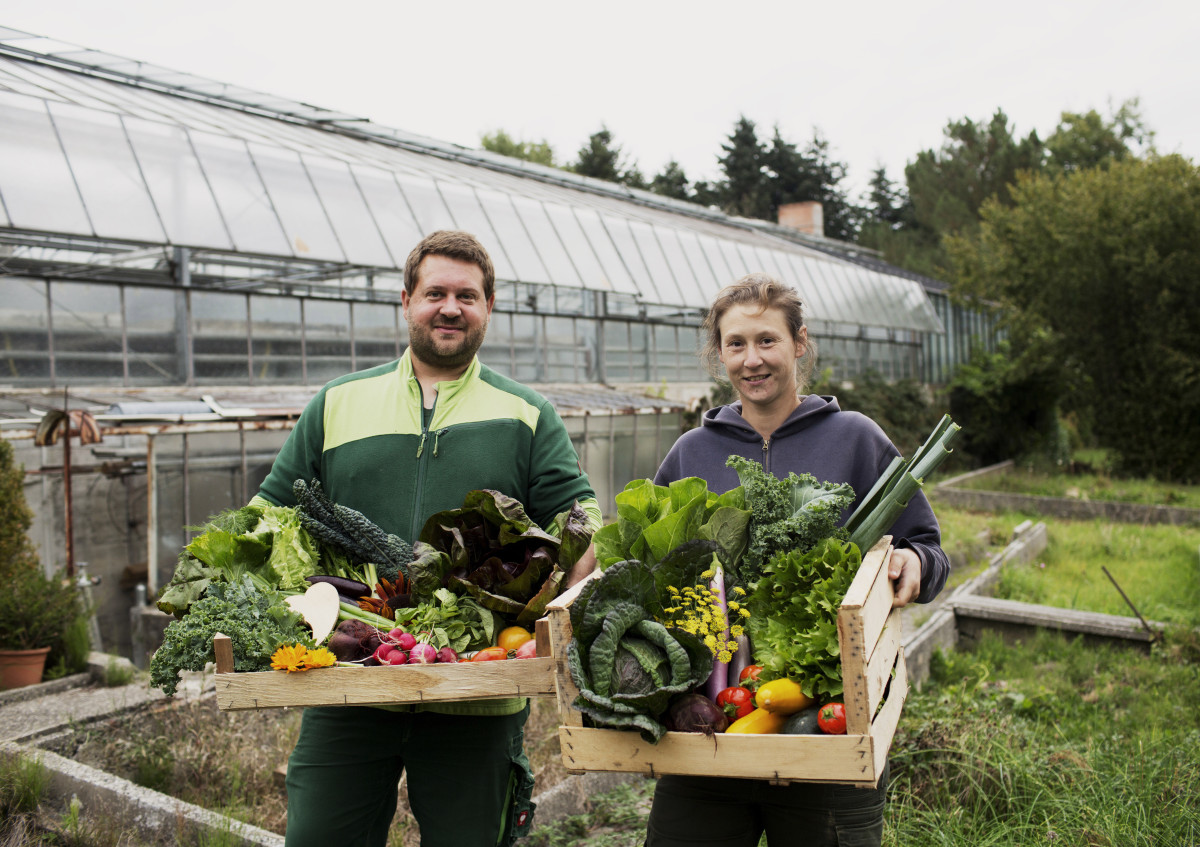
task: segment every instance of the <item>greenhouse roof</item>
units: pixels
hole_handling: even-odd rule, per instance
[[[170,266],[174,248],[186,248],[214,274],[207,284],[259,289],[287,282],[338,280],[340,296],[394,297],[402,285],[403,260],[422,235],[439,228],[466,229],[478,235],[493,256],[498,280],[606,292],[647,305],[701,312],[721,286],[748,272],[766,270],[796,287],[809,303],[814,321],[941,333],[942,327],[919,281],[828,252],[826,239],[779,232],[697,205],[379,126],[349,115],[0,27],[0,275],[19,273],[151,281]]]

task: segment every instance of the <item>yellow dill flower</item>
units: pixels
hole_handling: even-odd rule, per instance
[[[732,655],[729,650],[723,650],[718,652],[716,656],[716,660],[720,662],[728,664],[732,659]]]
[[[730,626],[730,632],[731,636],[735,639],[741,637],[744,633],[744,627],[738,624],[735,624]]]
[[[717,648],[717,640],[715,636],[710,633],[703,638],[704,643],[709,649],[711,651],[716,652]]]
[[[667,586],[668,592],[674,595],[679,595],[679,589],[673,586]]]
[[[746,591],[742,587],[738,586],[733,586],[732,592],[738,596],[746,596]]]
[[[290,672],[302,670],[307,648],[301,644],[285,645],[279,647],[272,657],[271,668]]]
[[[743,608],[739,608],[738,613],[740,617],[746,618],[750,617],[751,613],[747,609]]]
[[[335,655],[326,648],[322,647],[307,652],[303,659],[303,664],[305,669],[313,668],[330,667],[337,663],[337,659]]]
[[[703,579],[712,579],[715,575],[715,570],[709,568],[702,572],[699,576]]]
[[[737,612],[741,607],[739,603],[735,601],[729,601],[727,604],[727,608],[731,611]]]

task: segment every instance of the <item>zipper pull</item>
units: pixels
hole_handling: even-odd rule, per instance
[[[423,431],[416,455],[416,458],[421,458],[425,444],[427,433],[427,431]]]
[[[444,428],[435,432],[435,436],[433,452],[433,457],[437,458],[439,454],[439,442],[440,436],[448,431],[446,428]]]
[[[770,470],[769,465],[769,446],[770,438],[767,437],[763,439],[762,452],[763,450],[763,459],[762,463],[765,470]]]

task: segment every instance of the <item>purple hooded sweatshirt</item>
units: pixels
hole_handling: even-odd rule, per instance
[[[721,494],[741,484],[735,471],[725,464],[728,457],[735,454],[759,462],[777,478],[784,479],[789,472],[808,473],[820,481],[849,483],[856,494],[855,501],[844,512],[839,523],[843,524],[899,452],[876,423],[860,413],[840,410],[836,397],[809,394],[769,439],[765,440],[741,417],[741,402],[708,410],[703,416],[701,426],[683,434],[669,451],[653,480],[661,486],[692,475],[706,480],[710,490]],[[916,602],[928,603],[942,590],[950,569],[949,560],[940,545],[940,527],[925,495],[918,492],[889,531],[896,546],[914,549],[921,561],[921,587]]]

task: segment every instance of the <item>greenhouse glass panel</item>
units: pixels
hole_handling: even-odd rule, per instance
[[[663,300],[652,274],[647,268],[627,220],[613,215],[601,215],[603,223],[615,247],[636,284],[635,292],[641,299],[656,303],[668,302]],[[669,284],[668,279],[662,282]]]
[[[535,382],[544,381],[544,367],[543,356],[544,338],[541,316],[514,313],[511,317],[512,323],[513,379],[523,382]]]
[[[300,385],[303,381],[304,354],[300,299],[262,295],[252,295],[250,299],[251,381],[255,384],[286,383]]]
[[[352,371],[350,334],[350,304],[344,301],[305,299],[303,312],[304,324],[306,378],[308,385],[319,385]]]
[[[700,308],[708,306],[708,299],[701,278],[693,267],[681,244],[679,234],[674,230],[665,226],[657,226],[654,231],[679,288],[681,293],[680,304]]]
[[[36,280],[9,277],[4,281],[4,295],[0,302],[0,330],[6,342],[0,349],[0,380],[17,385],[48,384],[50,379],[49,325],[46,295],[46,283]]]
[[[850,268],[840,262],[826,262],[824,268],[836,287],[846,295],[852,319],[862,324],[878,325],[882,321],[879,306],[876,298],[881,292],[871,290],[866,284],[865,275],[857,272],[857,268]]]
[[[407,253],[397,259],[389,253],[374,219],[346,164],[307,153],[302,159],[349,262],[355,264],[382,267],[395,267]]]
[[[61,146],[43,101],[0,91],[0,195],[12,224],[18,228],[92,235],[92,229]]]
[[[611,287],[611,283],[593,249],[578,220],[569,207],[553,203],[543,203],[543,209],[556,234],[563,244],[582,286],[589,289],[607,290]]]
[[[579,375],[578,380],[582,382],[602,382],[602,375],[599,368],[600,352],[599,334],[600,322],[590,318],[580,318],[575,321],[576,342],[578,354]]]
[[[575,319],[562,317],[544,317],[545,332],[546,368],[545,382],[579,382],[581,369],[579,365],[584,353],[575,334]]]
[[[297,154],[251,142],[249,149],[285,231],[292,253],[299,258],[344,262],[346,259],[312,184]]]
[[[399,309],[391,304],[353,302],[352,312],[354,335],[354,368],[363,369],[394,360],[399,356],[397,321]]]
[[[781,257],[774,251],[758,245],[746,245],[751,253],[757,261],[758,266],[767,273],[775,277],[785,284],[795,287],[795,281],[790,274],[790,267],[785,263],[779,261]]]
[[[602,268],[607,285],[602,287],[615,291],[634,295],[638,289],[613,241],[596,211],[589,209],[574,207],[574,214],[595,253]]]
[[[513,280],[518,279],[515,269],[488,216],[485,212],[475,192],[472,188],[451,182],[438,183],[438,188],[454,219],[455,228],[473,234],[483,245],[492,259],[496,277]]]
[[[603,322],[604,339],[603,364],[605,382],[615,382],[633,379],[633,370],[629,332],[629,324],[624,321],[607,320]]]
[[[364,166],[354,165],[351,170],[363,194],[397,268],[402,267],[408,255],[422,237],[421,231],[393,176],[387,172]]]
[[[726,239],[721,239],[717,242],[731,272],[731,283],[749,273],[758,269],[750,265],[738,249],[737,243]]]
[[[194,375],[196,383],[241,384],[249,381],[249,357],[247,303],[247,295],[192,290],[189,294],[190,301]]]
[[[476,193],[501,244],[515,271],[515,280],[548,284],[553,281],[520,218],[509,195],[485,189],[479,188]]]
[[[513,338],[511,313],[493,312],[486,336],[478,354],[481,361],[496,372],[513,379],[514,374],[512,350],[511,346]]]
[[[82,109],[73,105],[51,103],[51,114],[97,235],[104,237],[161,243],[167,239],[119,118],[112,114]]]
[[[186,343],[186,334],[179,331],[186,319],[186,297],[183,291],[167,289],[126,286],[125,291],[125,313],[128,371],[130,385],[164,385],[181,384],[186,381],[181,345]]]
[[[583,284],[542,203],[513,194],[510,198],[521,221],[548,272],[550,281],[555,285],[576,288]]]
[[[639,323],[630,323],[629,328],[631,367],[631,378],[640,381],[646,381],[654,379],[652,372],[653,366],[651,355],[650,325]]]
[[[237,251],[273,255],[292,255],[281,224],[244,141],[192,130],[190,134],[199,160],[215,196],[223,218],[230,231]]]
[[[794,254],[786,254],[792,279],[802,300],[806,306],[806,319],[820,320],[827,318],[830,314],[830,310],[823,288],[811,275],[811,269],[812,259]]]
[[[678,344],[675,326],[659,325],[654,325],[653,329],[655,349],[655,372],[653,376],[655,380],[665,380],[674,381],[679,378],[678,368],[679,356]]]
[[[713,272],[717,283],[717,290],[734,282],[739,276],[729,264],[718,240],[706,235],[698,235],[697,238]]]
[[[432,180],[405,175],[396,174],[397,181],[407,202],[413,213],[423,237],[437,230],[457,228],[454,220],[447,208],[441,194]]]
[[[680,246],[686,257],[693,275],[693,279],[698,289],[699,302],[705,306],[709,304],[721,285],[714,272],[709,259],[699,241],[699,237],[695,232],[679,231],[678,236]]]
[[[56,382],[112,382],[124,384],[123,326],[120,287],[106,284],[52,282],[50,288]]]
[[[227,250],[234,247],[185,131],[180,128],[124,116],[124,123],[139,164],[171,243]]]
[[[640,254],[645,262],[659,296],[658,302],[676,305],[681,305],[685,302],[682,290],[676,279],[676,269],[671,267],[656,236],[655,231],[650,225],[630,220],[629,225]]]

